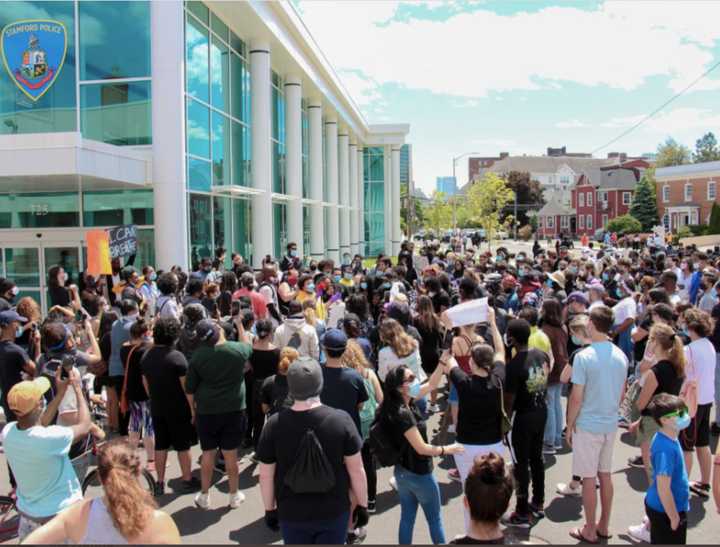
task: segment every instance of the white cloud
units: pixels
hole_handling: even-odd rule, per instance
[[[587,127],[587,124],[581,121],[576,119],[566,121],[558,122],[555,125],[556,128],[567,129],[582,128]]]
[[[637,130],[641,131],[668,134],[678,133],[690,130],[703,130],[720,126],[720,114],[708,109],[683,107],[660,113],[646,121]],[[629,116],[613,118],[601,124],[602,127],[627,129],[641,120],[647,115],[640,114]]]
[[[720,2],[608,2],[593,12],[566,5],[502,16],[485,9],[459,13],[438,21],[423,19],[392,21],[398,5],[395,1],[368,2],[361,0],[346,0],[341,2],[300,2],[303,18],[334,65],[341,69],[359,69],[378,85],[395,82],[407,87],[468,98],[485,96],[491,91],[526,90],[558,87],[561,82],[568,81],[588,86],[607,86],[628,90],[635,89],[652,76],[666,75],[672,90],[679,90],[707,69],[714,56],[709,49],[720,40]],[[720,80],[706,79],[698,88],[720,88]],[[353,24],[337,24],[346,20]]]

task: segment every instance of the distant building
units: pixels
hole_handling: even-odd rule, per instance
[[[400,184],[407,184],[414,179],[412,179],[412,146],[408,144],[404,144],[401,148],[400,153]]]
[[[505,152],[501,152],[499,156],[483,157],[472,157],[468,158],[468,176],[470,182],[481,178],[494,163],[505,158],[509,157],[509,153]]]
[[[587,158],[592,158],[592,154],[588,153],[567,153],[565,146],[558,148],[547,147],[547,157],[564,157]]]
[[[454,196],[457,192],[457,184],[456,177],[450,176],[446,176],[442,177],[436,177],[436,192],[443,192],[447,196]]]
[[[720,161],[699,163],[659,168],[655,172],[658,215],[666,230],[674,232],[684,226],[708,223],[713,203],[719,203],[717,184],[720,179]]]

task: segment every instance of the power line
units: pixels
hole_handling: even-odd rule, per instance
[[[720,60],[688,85],[638,122],[604,145],[597,148],[590,153],[594,155],[597,152],[609,146],[626,136],[646,122],[690,89],[701,80],[711,73],[715,69],[720,66]]]

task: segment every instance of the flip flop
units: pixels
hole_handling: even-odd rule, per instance
[[[703,484],[696,481],[691,482],[689,487],[690,491],[703,498],[707,500],[710,496],[710,490],[711,488],[709,484]]]
[[[575,528],[568,533],[573,538],[581,542],[591,544],[598,544],[599,542],[597,539],[593,541],[585,537],[582,533],[582,528]]]
[[[602,532],[597,531],[597,536],[601,539],[608,540],[606,539],[610,539],[614,536],[613,535],[609,533],[607,535],[600,533]]]

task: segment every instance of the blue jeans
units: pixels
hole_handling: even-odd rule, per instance
[[[401,507],[401,513],[398,536],[399,544],[408,545],[412,543],[413,532],[418,506],[421,505],[429,527],[431,538],[434,544],[446,544],[441,515],[441,503],[439,486],[432,473],[421,475],[413,473],[401,466],[396,465],[394,471]]]
[[[547,386],[547,417],[544,432],[544,444],[548,446],[554,446],[562,444],[563,414],[561,401],[562,383],[552,384]]]
[[[349,516],[349,511],[345,511],[339,516],[334,519],[314,521],[304,521],[294,522],[280,521],[280,526],[284,544],[345,544],[347,539]]]

